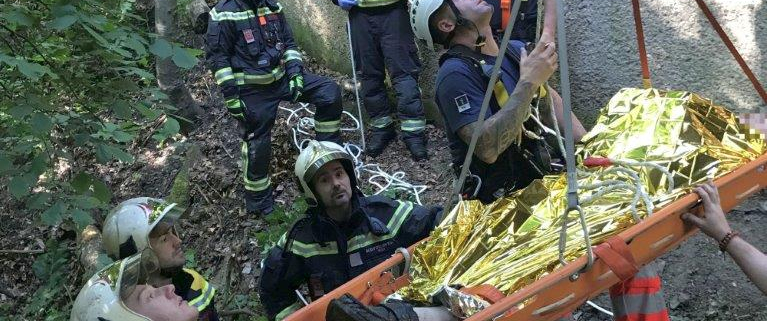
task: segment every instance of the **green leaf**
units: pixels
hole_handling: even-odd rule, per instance
[[[9,183],[9,191],[12,195],[18,199],[22,197],[27,195],[32,185],[29,180],[22,176],[18,176],[12,178]]]
[[[38,210],[42,209],[47,206],[48,202],[50,202],[51,198],[51,194],[46,192],[34,193],[29,199],[28,199],[26,203],[29,209]]]
[[[64,212],[65,208],[64,204],[60,201],[57,201],[54,205],[44,212],[42,214],[41,218],[43,223],[52,226],[58,224],[62,221],[62,213]]]
[[[114,70],[121,71],[126,73],[126,75],[135,75],[140,77],[144,79],[152,80],[155,79],[155,75],[150,72],[144,69],[133,67],[120,67],[118,68],[114,68]]]
[[[10,65],[8,66],[15,67],[17,64],[17,59],[13,57],[0,53],[0,63],[4,63]]]
[[[67,15],[56,18],[48,24],[48,26],[57,30],[58,31],[64,30],[72,25],[77,21],[77,17],[75,16],[70,15]]]
[[[112,104],[111,107],[112,111],[114,112],[115,116],[121,119],[131,119],[132,117],[132,112],[128,102],[127,102],[123,100],[119,100]]]
[[[138,103],[140,104],[135,105],[135,107],[143,116],[149,120],[154,120],[158,118],[162,113],[161,111],[147,107],[144,103]]]
[[[145,46],[136,37],[132,36],[127,38],[124,45],[128,48],[134,51],[138,56],[142,56],[146,55],[147,52]]]
[[[84,229],[87,225],[92,224],[94,221],[90,214],[80,209],[74,209],[71,213],[71,218],[78,228],[80,230]]]
[[[51,10],[54,16],[57,17],[61,17],[67,15],[74,15],[77,13],[77,9],[72,5],[67,4],[69,5],[57,6],[53,7]]]
[[[3,14],[2,16],[9,22],[14,23],[21,26],[30,26],[33,24],[33,20],[30,18],[22,11],[17,9]]]
[[[177,120],[171,117],[168,117],[165,122],[163,129],[164,132],[170,135],[174,135],[178,133],[180,130],[180,126]]]
[[[161,38],[157,38],[154,43],[149,46],[149,50],[158,57],[163,59],[169,57],[174,54],[173,48],[171,44],[167,41]]]
[[[84,172],[79,172],[70,182],[70,184],[75,191],[79,194],[85,194],[89,189],[93,180],[92,176]]]
[[[49,68],[36,63],[29,62],[23,59],[16,59],[17,65],[20,72],[30,79],[35,81],[45,74],[47,73],[53,75]]]
[[[6,155],[0,154],[0,173],[5,173],[3,172],[9,171],[14,168],[12,160],[8,157]]]
[[[30,120],[30,124],[32,129],[35,134],[40,135],[47,135],[51,131],[53,124],[48,116],[42,113],[34,113]]]
[[[100,201],[104,204],[108,204],[112,198],[112,194],[108,186],[99,179],[95,177],[92,182],[94,196]]]
[[[160,129],[156,134],[152,136],[156,141],[162,142],[168,138],[178,133],[180,129],[179,123],[174,118],[168,117],[165,122],[163,128]]]
[[[196,65],[198,61],[196,57],[195,57],[189,52],[186,49],[176,45],[173,49],[173,53],[172,60],[178,67],[186,69],[190,69]]]
[[[84,210],[89,210],[97,208],[104,203],[97,198],[92,196],[86,196],[80,195],[72,198],[72,203],[76,205],[77,208]]]
[[[33,108],[29,105],[25,103],[21,102],[20,102],[9,110],[9,114],[15,119],[19,121],[23,120],[23,118],[27,116],[33,112]]]
[[[86,25],[82,24],[83,28],[103,46],[107,48],[110,44],[107,40],[102,37],[99,33]]]
[[[125,78],[119,78],[109,83],[111,87],[111,88],[120,89],[126,91],[132,92],[133,91],[139,91],[140,87],[138,86],[134,80],[132,80]]]
[[[117,147],[112,146],[105,144],[97,144],[96,154],[97,158],[100,162],[105,163],[113,159],[115,159],[119,161],[128,163],[133,161],[133,157],[121,149]]]
[[[28,174],[34,176],[38,176],[44,173],[48,167],[48,163],[49,159],[47,154],[45,152],[41,152],[34,158],[30,164],[29,170]]]
[[[112,135],[113,139],[118,142],[123,143],[132,141],[134,138],[134,136],[126,132],[119,130],[118,130],[112,133]]]

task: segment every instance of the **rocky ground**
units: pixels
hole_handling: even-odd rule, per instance
[[[273,136],[274,159],[271,168],[277,202],[282,208],[267,218],[247,216],[242,209],[242,189],[239,166],[240,145],[237,124],[227,115],[215,86],[208,72],[200,65],[187,75],[186,79],[195,98],[206,107],[207,114],[199,123],[198,128],[175,143],[160,148],[150,143],[135,148],[136,160],[133,164],[121,166],[101,166],[97,168],[113,190],[115,202],[138,196],[167,197],[174,193],[174,179],[180,173],[184,176],[182,190],[188,191],[188,214],[181,224],[189,264],[210,278],[219,288],[215,303],[226,319],[257,319],[262,314],[255,289],[258,282],[259,262],[263,251],[296,216],[301,207],[297,201],[299,193],[293,174],[293,161],[297,155],[289,129],[285,124],[287,113],[280,113]],[[663,281],[672,320],[767,320],[767,299],[750,283],[729,258],[722,258],[711,240],[698,235],[661,259]],[[33,293],[41,287],[41,282],[36,278],[33,263],[40,254],[35,250],[46,246],[50,249],[54,244],[43,244],[45,240],[54,239],[68,252],[75,247],[75,233],[58,228],[43,228],[34,223],[37,217],[19,216],[14,208],[22,205],[11,200],[3,190],[0,194],[0,235],[0,319],[5,319],[2,314],[17,315],[27,306]],[[388,148],[384,155],[374,160],[366,158],[365,163],[378,163],[387,172],[403,171],[410,182],[427,185],[428,189],[421,197],[424,204],[445,203],[452,174],[449,169],[449,153],[444,131],[429,124],[430,161],[417,163],[411,161],[402,142],[398,141]],[[759,248],[767,250],[767,236],[762,229],[767,228],[767,192],[753,197],[731,213],[733,227]],[[68,318],[67,303],[72,301],[82,283],[82,269],[70,255],[59,267],[66,270],[64,286],[51,309],[60,309],[62,319]],[[591,308],[584,308],[574,313],[578,320],[608,320]],[[343,77],[311,64],[313,71],[344,81]],[[346,140],[359,142],[358,133],[346,133]],[[201,39],[189,39],[188,45],[201,48]],[[348,109],[354,111],[351,94],[345,96]],[[594,301],[609,309],[609,304],[604,296]],[[22,250],[23,253],[12,253],[7,250]]]

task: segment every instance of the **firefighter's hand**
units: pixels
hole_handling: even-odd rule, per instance
[[[338,4],[342,9],[347,11],[358,4],[358,1],[356,0],[338,0]]]
[[[302,93],[303,89],[303,79],[302,75],[298,74],[296,74],[291,77],[289,84],[289,87],[291,95],[291,102],[293,103],[297,102]]]
[[[722,239],[731,229],[726,219],[722,208],[720,202],[719,194],[716,186],[710,180],[708,183],[698,186],[693,190],[700,196],[704,209],[702,215],[696,215],[692,213],[686,213],[681,216],[683,220],[694,225],[699,228],[707,235],[718,241]]]
[[[558,57],[556,51],[556,46],[553,42],[543,43],[541,42],[536,45],[534,50],[529,53],[523,49],[521,54],[520,65],[520,82],[525,81],[531,83],[536,89],[549,79],[556,69]]]

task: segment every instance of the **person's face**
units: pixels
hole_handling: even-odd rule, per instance
[[[171,268],[183,266],[185,263],[185,257],[180,238],[174,226],[165,222],[161,222],[153,229],[149,237],[150,245],[157,258],[161,268]]]
[[[350,180],[341,162],[334,160],[322,166],[315,175],[312,181],[315,193],[324,206],[329,207],[342,207],[348,204],[351,199],[351,191]]]
[[[123,300],[123,304],[135,313],[142,315],[154,321],[189,321],[196,320],[198,316],[198,311],[179,296],[175,294],[173,285],[168,285],[157,288],[148,285],[142,284],[136,286],[129,296]]]
[[[487,23],[488,26],[494,10],[493,6],[487,3],[483,0],[452,0],[455,6],[464,18],[471,21],[479,28],[480,28]],[[452,32],[456,26],[455,16],[451,14],[447,14],[449,18],[445,17],[437,21],[438,27],[443,32]],[[445,10],[450,11],[449,7],[444,9]]]

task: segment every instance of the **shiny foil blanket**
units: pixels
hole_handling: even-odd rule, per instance
[[[765,153],[767,146],[763,138],[739,123],[733,113],[696,94],[687,92],[627,88],[618,92],[601,112],[596,125],[577,146],[579,198],[586,220],[591,241],[595,245],[637,223],[634,217],[643,217],[690,192],[690,188],[712,177],[719,177]],[[566,202],[567,177],[563,174],[537,180],[527,187],[487,205],[474,201],[464,201],[458,204],[432,233],[430,240],[416,247],[411,267],[412,285],[400,290],[400,294],[411,301],[428,302],[431,295],[443,285],[474,286],[488,283],[508,295],[536,281],[560,266],[558,244]],[[577,210],[569,213],[564,259],[569,262],[585,253],[585,244]],[[605,168],[586,168],[581,164],[586,157],[606,157],[628,163]],[[670,173],[673,178],[671,183],[664,173]],[[641,166],[642,162],[656,166]],[[473,310],[465,306],[462,311]]]

